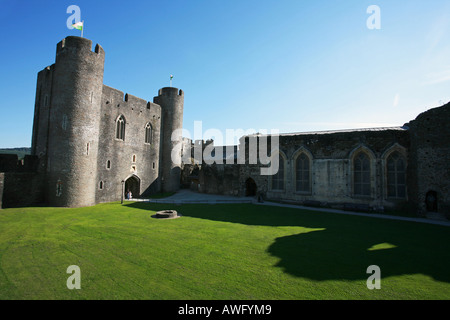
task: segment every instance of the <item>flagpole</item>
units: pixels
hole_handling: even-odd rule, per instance
[[[84,25],[84,21],[83,19],[82,24],[81,37],[83,38]]]

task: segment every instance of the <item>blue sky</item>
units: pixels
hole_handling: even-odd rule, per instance
[[[0,91],[0,147],[30,147],[37,73],[55,61],[56,44],[67,35],[80,35],[79,31],[66,29],[67,6],[79,5],[85,25],[84,36],[101,45],[106,53],[104,84],[152,102],[159,88],[168,86],[170,73],[174,75],[173,85],[185,91],[184,128],[194,134],[194,121],[202,121],[203,130],[214,128],[225,133],[225,129],[262,130],[277,129],[281,132],[294,132],[402,125],[428,109],[450,101],[450,0],[421,1],[415,0],[327,0],[258,1],[248,0],[102,1],[42,1],[0,0],[0,17],[2,24]],[[378,5],[381,11],[381,29],[370,30],[365,23],[370,16],[366,11],[370,5]]]

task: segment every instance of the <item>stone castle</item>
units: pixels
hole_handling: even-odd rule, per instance
[[[450,104],[426,111],[413,120],[399,127],[279,134],[279,169],[277,175],[267,176],[260,175],[261,164],[229,164],[181,163],[183,148],[195,145],[181,135],[183,113],[184,92],[176,88],[168,87],[160,89],[152,103],[103,85],[103,76],[105,53],[98,44],[92,52],[92,42],[88,39],[70,36],[61,41],[57,46],[55,63],[38,73],[32,143],[32,154],[20,162],[15,156],[0,155],[0,197],[4,207],[42,203],[51,206],[79,207],[120,200],[129,189],[135,197],[144,197],[159,192],[175,192],[181,187],[188,187],[199,192],[256,197],[260,199],[362,211],[394,210],[414,212],[421,216],[433,213],[450,218],[450,127]],[[244,153],[247,159],[250,139],[261,139],[261,134],[242,136],[239,146],[232,146],[233,153],[224,156],[235,158],[237,153]]]
[[[32,202],[41,201],[51,206],[64,206],[71,207],[90,206],[98,203],[120,199],[123,192],[131,191],[134,197],[160,191],[169,192],[178,190],[180,178],[180,166],[172,160],[171,153],[181,136],[172,138],[172,132],[182,127],[184,92],[176,88],[168,87],[160,89],[157,96],[150,102],[112,88],[103,84],[105,53],[101,46],[97,44],[93,52],[91,40],[79,37],[69,36],[57,44],[55,63],[38,73],[32,141],[32,156],[24,159],[27,162],[39,162],[33,165],[36,175],[30,180],[42,191],[30,190]],[[8,190],[18,191],[15,187],[8,188],[4,185],[3,203],[16,202],[17,194],[10,194]]]

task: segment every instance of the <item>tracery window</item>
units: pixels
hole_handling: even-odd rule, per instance
[[[126,125],[125,119],[123,115],[122,115],[117,119],[116,124],[116,139],[123,140],[124,140],[125,136],[125,123]]]
[[[284,162],[284,158],[280,155],[279,157],[279,161],[278,172],[274,175],[272,175],[272,190],[284,190],[285,181],[284,176],[285,176],[284,171],[285,166]]]
[[[299,192],[310,192],[311,188],[310,174],[311,168],[310,160],[308,156],[304,153],[301,153],[297,158],[295,163],[296,181],[296,191]]]
[[[355,156],[353,162],[353,179],[354,195],[363,196],[371,196],[371,175],[370,160],[367,154],[363,152],[361,152]]]
[[[387,193],[388,197],[399,198],[406,198],[406,163],[405,159],[401,156],[399,152],[393,152],[387,159],[386,165],[387,169]]]

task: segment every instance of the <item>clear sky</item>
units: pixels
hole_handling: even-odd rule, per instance
[[[194,121],[202,121],[203,131],[214,128],[225,133],[225,129],[262,130],[277,129],[281,132],[293,132],[390,126],[400,126],[428,109],[450,101],[450,1],[446,0],[290,0],[241,0],[101,1],[62,0],[48,1],[0,0],[0,20],[2,24],[0,55],[1,66],[0,79],[0,147],[22,147],[31,145],[31,138],[37,73],[55,61],[56,44],[68,35],[80,35],[80,31],[67,29],[66,22],[70,15],[66,11],[69,5],[78,5],[85,23],[84,36],[101,45],[106,53],[104,84],[152,102],[159,88],[168,86],[170,73],[174,75],[173,85],[185,91],[184,127],[194,135]],[[381,29],[369,29],[366,22],[372,16],[366,10],[371,4],[380,7]]]

